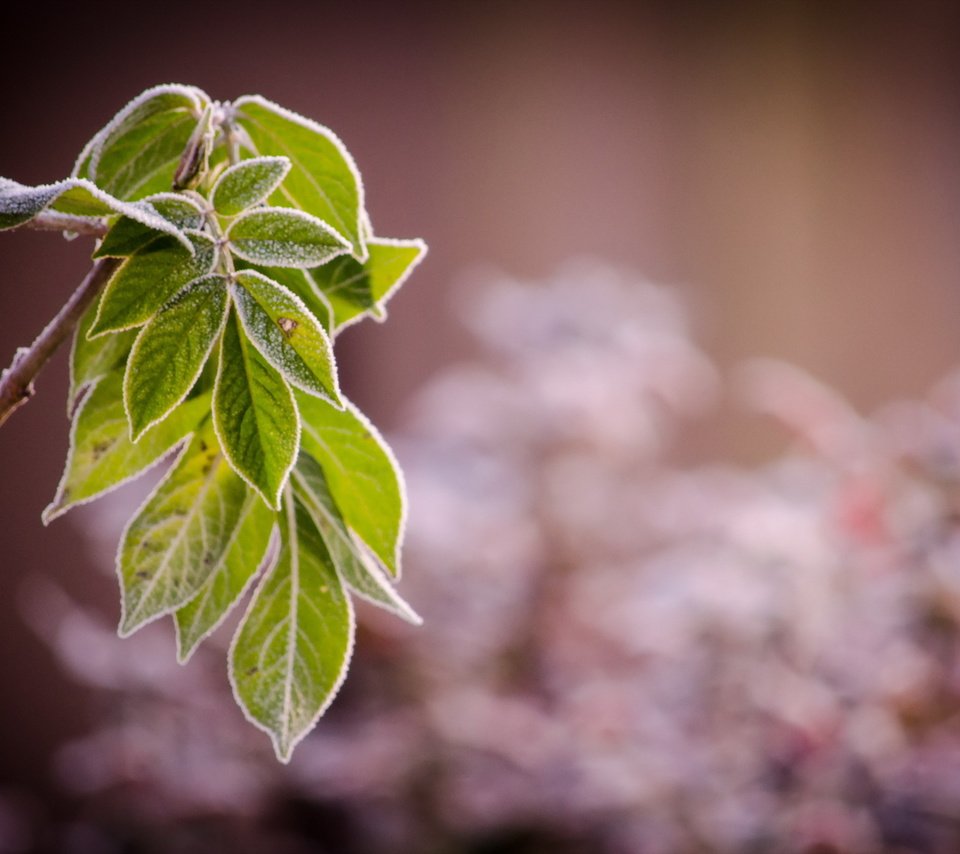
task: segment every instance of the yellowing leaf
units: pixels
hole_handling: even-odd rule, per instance
[[[249,489],[225,461],[208,421],[130,522],[124,531],[118,556],[118,572],[122,594],[122,614],[119,631],[123,636],[188,602],[228,556],[238,528],[242,523]]]

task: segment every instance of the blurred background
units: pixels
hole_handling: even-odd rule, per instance
[[[306,3],[30,6],[4,11],[0,174],[33,184],[65,177],[84,142],[130,98],[156,82],[194,83],[219,100],[256,92],[333,127],[358,161],[377,233],[427,239],[431,254],[391,304],[388,324],[361,323],[337,340],[343,388],[391,439],[408,477],[412,510],[401,592],[427,620],[417,631],[365,609],[352,672],[336,703],[284,768],[234,705],[226,681],[223,632],[184,669],[175,664],[172,629],[157,623],[120,642],[113,554],[122,524],[150,485],[138,483],[43,529],[39,518],[59,479],[67,446],[65,351],[41,374],[36,398],[0,431],[0,852],[524,852],[954,852],[960,850],[960,266],[960,6],[952,2]],[[45,233],[0,234],[0,362],[38,333],[86,271],[90,245]]]

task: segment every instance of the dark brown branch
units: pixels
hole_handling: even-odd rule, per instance
[[[11,413],[28,400],[34,393],[33,380],[60,345],[71,333],[82,315],[92,302],[119,264],[118,259],[101,259],[96,262],[82,282],[56,316],[44,329],[29,348],[19,348],[10,367],[0,373],[0,426],[4,423]]]

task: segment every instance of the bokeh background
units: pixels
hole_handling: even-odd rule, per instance
[[[952,2],[277,3],[27,6],[3,10],[0,174],[33,184],[64,177],[83,143],[128,99],[156,82],[194,83],[221,100],[256,92],[335,128],[362,169],[377,233],[427,239],[431,254],[391,305],[390,322],[350,328],[337,343],[344,389],[392,439],[410,480],[413,515],[402,591],[428,620],[416,633],[366,611],[353,673],[336,705],[284,770],[231,703],[220,648],[179,669],[168,626],[153,625],[128,642],[110,636],[119,609],[111,559],[120,525],[146,487],[137,486],[42,529],[38,515],[55,491],[67,445],[65,352],[40,376],[38,396],[0,431],[0,851],[674,852],[960,851],[960,548],[957,537],[960,324],[960,6]],[[46,323],[85,272],[90,245],[29,232],[0,235],[0,356],[4,363]]]

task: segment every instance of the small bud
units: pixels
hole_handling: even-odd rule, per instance
[[[213,139],[212,119],[213,111],[212,105],[208,105],[193,132],[182,154],[173,179],[173,188],[178,191],[195,188],[201,181],[208,167],[208,161]]]

